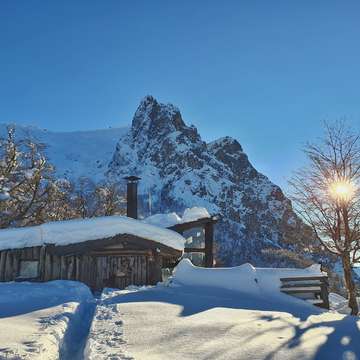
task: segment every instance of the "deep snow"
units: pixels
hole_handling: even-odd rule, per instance
[[[0,359],[58,359],[61,353],[67,353],[67,347],[71,347],[74,340],[78,341],[78,347],[81,347],[80,337],[67,336],[72,326],[79,329],[85,326],[85,315],[93,305],[93,297],[89,289],[82,283],[70,281],[54,281],[46,283],[30,283],[26,282],[20,283],[11,282],[7,283],[0,283]],[[76,359],[74,351],[72,359]]]
[[[93,360],[110,359],[138,359],[142,360],[161,359],[204,359],[269,360],[314,359],[323,360],[332,359],[351,360],[358,359],[360,354],[360,323],[359,318],[323,310],[301,300],[279,292],[278,277],[290,275],[319,274],[319,268],[315,266],[305,269],[259,269],[247,264],[235,268],[209,269],[195,267],[187,260],[183,260],[177,268],[171,280],[155,287],[138,287],[132,286],[125,290],[105,289],[96,303],[88,288],[81,283],[70,281],[56,281],[45,283],[0,283],[0,359],[51,359],[74,360],[85,358]],[[342,309],[345,299],[332,293],[330,299],[334,308]]]
[[[222,359],[246,360],[269,359],[317,359],[321,360],[334,359],[351,360],[358,359],[360,354],[359,329],[360,324],[358,318],[320,309],[306,302],[279,292],[276,284],[268,284],[280,275],[282,276],[290,269],[257,269],[248,264],[238,268],[228,269],[200,269],[193,266],[187,261],[183,261],[170,282],[165,287],[162,283],[155,287],[124,290],[106,289],[103,294],[92,324],[86,350],[86,358],[91,360],[106,359]],[[316,267],[299,271],[311,273],[317,272]],[[258,281],[251,284],[255,274]]]
[[[91,330],[87,351],[88,359],[181,359],[232,359],[237,360],[282,359],[317,359],[321,360],[334,359],[357,359],[360,353],[358,318],[320,310],[300,300],[284,295],[275,299],[269,297],[224,290],[186,286],[168,287],[157,287],[150,289],[130,292],[113,290],[109,292],[99,308]]]
[[[278,293],[281,284],[280,279],[286,277],[316,276],[327,275],[320,271],[320,265],[316,264],[304,269],[288,268],[256,268],[247,263],[236,267],[218,268],[204,268],[193,265],[189,259],[182,259],[175,269],[174,274],[171,280],[172,284],[188,285],[193,287],[206,286],[216,288],[238,291],[242,293],[250,293],[257,294],[265,291],[273,296]]]

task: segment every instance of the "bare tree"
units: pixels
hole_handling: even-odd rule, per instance
[[[72,183],[70,192],[71,194],[71,205],[76,214],[76,217],[88,218],[92,217],[116,215],[124,215],[124,193],[120,189],[116,183],[108,182],[96,184],[90,179],[86,177],[81,177],[76,183]]]
[[[47,161],[42,151],[42,146],[27,138],[17,141],[15,138],[15,130],[9,127],[5,138],[0,138],[0,228],[12,226],[23,226],[41,221],[39,218],[42,208],[46,205],[48,196],[51,189],[53,167]]]
[[[96,213],[95,211],[96,216],[124,215],[125,213],[124,203],[126,202],[123,191],[121,191],[116,183],[109,182],[97,186],[95,190],[96,208]]]
[[[72,189],[71,191],[73,195],[71,199],[72,205],[77,215],[76,217],[85,218],[95,217],[96,208],[96,204],[95,193],[96,186],[94,182],[90,179],[86,177],[80,177],[77,182],[72,184]]]
[[[29,136],[17,139],[13,128],[9,128],[5,137],[0,137],[0,228],[17,227],[40,224],[49,221],[67,220],[77,218],[88,218],[92,217],[124,214],[124,194],[116,184],[109,182],[101,184],[95,184],[91,179],[84,177],[79,178],[75,183],[65,179],[56,179],[54,168],[45,156],[45,146],[35,141]]]
[[[296,210],[313,229],[324,249],[341,259],[348,296],[348,303],[353,315],[358,314],[358,306],[356,298],[356,289],[352,273],[352,266],[360,260],[360,192],[359,188],[360,182],[360,144],[359,135],[348,129],[345,122],[338,122],[333,125],[325,124],[325,135],[319,144],[308,144],[304,151],[309,161],[309,166],[297,171],[290,182],[293,192],[292,199],[296,206]]]

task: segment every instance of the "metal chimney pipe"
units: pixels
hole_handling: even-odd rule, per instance
[[[142,178],[134,176],[133,176],[124,177],[124,179],[127,180],[127,216],[136,219],[138,218],[138,206],[137,191],[138,181]]]

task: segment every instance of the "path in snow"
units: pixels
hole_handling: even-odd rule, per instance
[[[17,283],[13,282],[5,283],[0,283],[0,359],[43,359],[50,360],[59,358],[59,350],[65,347],[68,330],[72,328],[72,323],[82,314],[82,304],[92,301],[93,297],[87,286],[78,282],[68,281],[53,281],[46,283]]]
[[[62,345],[59,352],[59,356],[60,360],[80,360],[84,358],[84,350],[86,345],[87,339],[91,324],[94,314],[96,306],[96,299],[91,300],[82,302],[79,306],[76,313],[75,313],[70,322],[64,337]]]
[[[86,352],[87,359],[130,359],[145,360],[158,359],[232,359],[236,360],[277,359],[282,360],[297,359],[319,359],[354,360],[360,358],[359,325],[358,318],[320,310],[300,300],[281,294],[269,298],[226,290],[185,286],[167,287],[158,287],[140,291],[110,291],[104,294],[101,305],[96,312],[89,336]]]

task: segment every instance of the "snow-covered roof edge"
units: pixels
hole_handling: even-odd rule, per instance
[[[46,223],[41,225],[21,228],[15,228],[0,230],[0,250],[10,249],[14,249],[52,244],[62,246],[92,240],[97,240],[121,234],[128,234],[136,236],[162,244],[180,251],[184,250],[185,239],[179,234],[173,231],[137,220],[123,216],[108,216],[86,219],[78,219]]]
[[[170,213],[160,214],[156,214],[143,219],[143,222],[157,226],[164,227],[162,228],[167,228],[175,225],[184,223],[191,222],[205,218],[211,218],[211,216],[206,208],[202,207],[191,207],[193,208],[188,208],[184,210],[183,215],[181,216],[174,212]]]

